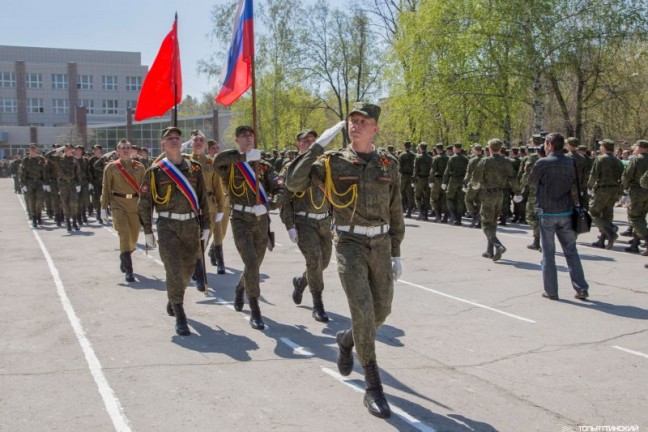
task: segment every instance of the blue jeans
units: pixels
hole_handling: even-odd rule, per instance
[[[567,264],[573,288],[577,291],[582,290],[588,290],[589,286],[585,280],[584,273],[579,255],[576,246],[576,233],[572,227],[571,215],[567,216],[551,216],[543,215],[539,217],[540,225],[540,232],[542,251],[542,269],[544,289],[548,295],[558,295],[558,286],[557,271],[555,261],[555,236],[557,236],[562,248]]]

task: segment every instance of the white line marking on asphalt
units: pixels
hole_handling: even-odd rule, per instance
[[[422,432],[436,432],[436,429],[431,426],[427,425],[411,415],[390,403],[391,411],[413,427]],[[322,367],[321,370],[338,381],[346,385],[355,391],[360,393],[364,393],[364,390],[355,385],[336,372],[328,368]]]
[[[648,358],[648,354],[643,353],[625,348],[617,346],[612,346],[612,348],[628,353],[638,356],[646,358]]]
[[[285,344],[294,349],[294,354],[310,357],[314,356],[314,354],[304,348],[293,342],[289,339],[288,338],[280,337],[279,339]]]
[[[401,283],[422,289],[438,295],[442,296],[461,302],[469,304],[476,307],[488,310],[523,321],[530,323],[536,323],[536,321],[513,314],[481,304],[464,299],[441,292],[424,286],[402,280],[399,280],[396,282]]]
[[[64,309],[84,354],[90,370],[106,408],[116,430],[120,432],[130,432],[131,430],[129,423],[123,412],[121,405],[114,393],[102,371],[102,367],[94,351],[90,342],[85,335],[83,327],[68,297],[58,271],[48,251],[40,237],[37,230],[32,230],[37,242],[38,243],[45,258],[57,289],[57,293],[59,296]],[[26,211],[24,204],[21,199],[20,201]]]

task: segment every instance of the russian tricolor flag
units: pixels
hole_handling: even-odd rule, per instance
[[[253,78],[252,73],[252,65],[254,52],[253,0],[239,0],[235,17],[234,18],[234,30],[227,63],[221,74],[222,87],[215,99],[217,103],[228,106],[233,103],[251,87]]]

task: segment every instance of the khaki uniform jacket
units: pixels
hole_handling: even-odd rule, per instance
[[[104,209],[109,205],[114,209],[120,209],[126,212],[137,212],[138,200],[134,198],[128,198],[116,196],[113,193],[128,195],[138,194],[139,190],[135,190],[117,167],[114,162],[110,162],[105,167],[103,174],[103,188],[101,198],[101,208]],[[141,185],[144,178],[145,168],[139,161],[129,160],[131,161],[122,161],[122,165],[128,173],[132,176],[138,185]]]
[[[225,199],[222,180],[216,171],[213,163],[213,159],[208,156],[203,154],[200,155],[192,154],[188,157],[193,161],[200,163],[203,169],[203,173],[205,181],[205,188],[207,195],[207,199],[210,213],[223,213],[224,211]]]

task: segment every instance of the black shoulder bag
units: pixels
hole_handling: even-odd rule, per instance
[[[576,165],[576,161],[574,159],[574,168],[576,176],[576,180],[578,196],[578,203],[575,207],[572,212],[572,226],[575,232],[579,234],[590,232],[591,228],[592,220],[591,216],[584,206],[583,201],[583,197],[581,193],[580,182]]]

